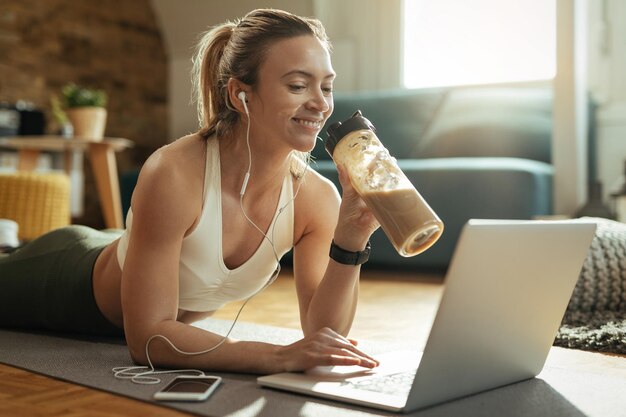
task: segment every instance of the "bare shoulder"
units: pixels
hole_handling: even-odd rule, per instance
[[[303,179],[304,182],[302,188],[303,193],[310,198],[318,199],[322,199],[324,202],[328,200],[334,201],[338,206],[340,199],[339,193],[334,183],[313,169],[309,169]]]
[[[143,217],[148,221],[154,216],[154,220],[166,220],[161,216],[166,216],[167,222],[181,222],[180,226],[186,224],[190,228],[202,206],[202,194],[205,162],[204,145],[199,137],[188,136],[180,139],[155,151],[147,160],[142,167],[132,199],[131,204],[135,217]]]
[[[320,228],[333,230],[337,220],[341,200],[339,192],[333,182],[321,175],[313,169],[309,169],[303,179],[303,183],[296,199],[296,228],[298,237]]]

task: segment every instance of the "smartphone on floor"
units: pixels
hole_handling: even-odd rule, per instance
[[[154,394],[154,399],[162,401],[204,401],[212,394],[221,382],[222,378],[218,376],[179,376],[175,378],[163,388]]]

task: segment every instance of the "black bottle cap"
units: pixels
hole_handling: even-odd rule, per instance
[[[326,130],[328,137],[325,144],[325,148],[331,157],[332,158],[336,144],[344,137],[352,131],[367,129],[375,132],[376,130],[372,123],[367,118],[363,117],[361,111],[357,110],[352,117],[342,122],[335,122]]]

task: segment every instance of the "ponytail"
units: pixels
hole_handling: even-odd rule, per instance
[[[196,53],[192,60],[192,70],[193,98],[196,103],[200,127],[199,134],[206,138],[216,133],[217,126],[219,121],[219,115],[227,111],[228,107],[224,81],[220,79],[221,70],[220,66],[222,57],[236,24],[231,22],[226,22],[204,33],[197,46]]]

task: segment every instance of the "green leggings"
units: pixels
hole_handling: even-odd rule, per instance
[[[30,329],[37,329],[104,336],[122,336],[124,331],[108,321],[99,310],[96,304],[93,292],[92,275],[96,259],[102,250],[120,235],[121,231],[99,231],[83,226],[74,225],[52,231],[30,242],[11,254],[0,257],[0,327],[8,327]]]

